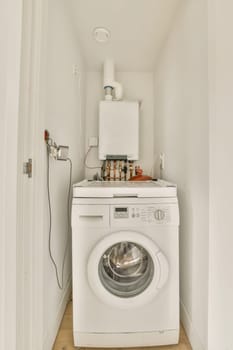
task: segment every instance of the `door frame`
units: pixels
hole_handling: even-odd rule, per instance
[[[43,350],[43,265],[44,241],[43,236],[44,210],[43,206],[44,194],[41,190],[46,185],[41,183],[44,179],[44,151],[43,128],[45,101],[44,89],[45,83],[45,57],[43,53],[46,47],[47,0],[22,0],[23,4],[22,23],[22,38],[20,88],[20,103],[18,137],[18,162],[17,195],[17,239],[16,243],[17,269],[17,314],[16,318],[17,330],[17,349],[32,350]],[[22,174],[22,165],[28,158],[32,158],[32,179]]]
[[[19,99],[20,68],[21,38],[22,12],[22,1],[6,0],[1,2],[0,9],[2,18],[0,22],[1,28],[1,71],[0,130],[2,150],[1,168],[0,175],[0,277],[1,281],[0,296],[0,349],[15,349],[17,344],[16,333],[16,266],[17,262],[16,257],[17,215],[17,205],[16,201],[17,193],[17,155],[18,133]]]
[[[3,51],[1,56],[3,60],[2,69],[1,94],[4,98],[0,101],[1,115],[0,123],[1,127],[0,132],[2,139],[2,168],[0,174],[0,276],[2,282],[0,290],[0,349],[8,348],[14,350],[43,350],[43,344],[43,214],[43,194],[40,190],[44,172],[44,162],[43,119],[45,104],[44,93],[45,80],[44,57],[43,53],[46,43],[47,0],[38,0],[34,2],[27,0],[6,0],[1,3],[1,13],[3,20],[1,24],[2,33],[1,40]],[[30,180],[22,174],[23,164],[28,158],[33,158],[33,176]],[[31,124],[26,124],[29,119]]]

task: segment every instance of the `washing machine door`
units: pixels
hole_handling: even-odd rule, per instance
[[[88,265],[88,279],[93,291],[103,302],[120,307],[133,307],[150,302],[164,285],[168,278],[168,262],[164,255],[156,244],[149,238],[143,234],[135,232],[126,231],[122,231],[107,236],[95,246],[89,258]]]

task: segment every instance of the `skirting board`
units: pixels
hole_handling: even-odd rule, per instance
[[[72,285],[72,283],[71,276],[64,291],[64,293],[57,311],[56,317],[54,318],[54,322],[51,326],[47,333],[46,338],[45,336],[43,350],[52,350],[53,345],[55,341],[60,325],[68,302],[71,295]]]
[[[180,300],[180,311],[181,323],[182,323],[185,330],[187,336],[191,345],[193,350],[206,350],[203,345],[195,328],[194,327],[190,317],[183,303]]]

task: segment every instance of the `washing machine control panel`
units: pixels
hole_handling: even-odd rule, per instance
[[[173,220],[173,208],[167,205],[162,204],[150,205],[140,205],[112,206],[111,214],[112,220],[118,227],[118,223],[121,224],[128,224],[138,225],[141,223],[158,224],[162,224],[171,223]]]

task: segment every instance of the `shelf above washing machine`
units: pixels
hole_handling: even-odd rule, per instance
[[[83,180],[83,181],[73,185],[73,197],[76,198],[84,197],[95,198],[122,198],[126,197],[145,198],[172,197],[177,197],[177,189],[175,184],[170,183],[163,180],[151,181],[137,181],[133,182],[115,181],[93,181]]]

